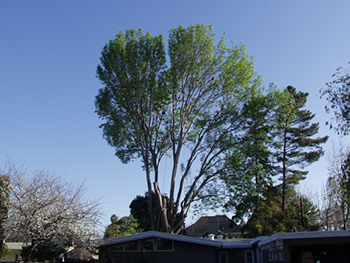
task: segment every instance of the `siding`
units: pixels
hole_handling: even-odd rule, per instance
[[[106,254],[110,256],[112,261],[115,263],[165,263],[163,262],[172,263],[201,263],[205,262],[214,263],[218,263],[218,248],[207,246],[189,243],[180,242],[174,241],[174,251],[148,251],[144,252],[138,251],[126,252],[128,251],[108,252],[108,246],[104,246],[100,248],[100,262],[104,263],[104,257]]]

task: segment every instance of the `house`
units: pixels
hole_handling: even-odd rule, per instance
[[[92,253],[92,252],[85,249],[81,248],[70,247],[67,252],[64,253],[64,262],[80,262],[93,261],[98,260],[98,256]]]
[[[6,244],[8,248],[10,251],[7,255],[6,254],[4,259],[1,259],[0,257],[0,262],[16,262],[18,261],[20,257],[20,253],[24,245],[24,243],[22,242],[6,242]]]
[[[213,234],[216,236],[221,235],[231,237],[242,237],[241,228],[226,216],[224,215],[218,215],[214,216],[203,216],[197,220],[194,224],[190,226],[185,229],[187,235],[195,237],[208,237],[209,234]]]
[[[256,254],[260,262],[267,263],[273,262],[274,263],[292,263],[297,262],[304,263],[315,263],[321,259],[321,262],[330,262],[345,263],[350,262],[350,230],[346,230],[344,231],[322,231],[282,233],[275,234],[275,235],[264,239],[257,242],[258,249]]]
[[[209,238],[202,238],[171,234],[154,231],[149,231],[143,233],[105,240],[100,246],[100,253],[99,258],[102,263],[107,254],[113,262],[124,263],[130,262],[175,263],[179,262],[184,263],[208,262],[213,263],[255,263],[254,258],[253,243],[256,239],[224,239],[219,236],[215,240],[212,234]]]
[[[100,261],[103,262],[106,255],[110,257],[113,262],[120,263],[134,262],[171,263],[201,263],[203,262],[214,263],[315,263],[321,259],[321,262],[332,262],[343,263],[350,262],[350,230],[344,231],[324,231],[280,233],[270,237],[258,237],[253,239],[245,238],[236,238],[232,239],[224,238],[219,234],[215,240],[213,234],[209,235],[209,238],[203,238],[169,234],[155,231],[151,231],[128,236],[104,240],[100,247]]]

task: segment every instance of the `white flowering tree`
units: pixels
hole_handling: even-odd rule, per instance
[[[99,201],[95,200],[91,201],[85,201],[84,196],[85,190],[83,184],[77,185],[72,184],[56,174],[45,170],[37,170],[33,172],[28,171],[22,168],[18,170],[15,164],[9,162],[6,166],[5,171],[2,173],[10,178],[10,187],[8,219],[5,224],[5,230],[8,236],[19,240],[26,241],[30,244],[30,248],[25,255],[24,260],[26,262],[30,259],[37,246],[45,242],[52,242],[64,244],[89,245],[92,240],[96,240],[96,228],[99,224]]]

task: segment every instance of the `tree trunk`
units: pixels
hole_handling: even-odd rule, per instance
[[[283,153],[283,158],[282,163],[283,161],[282,176],[282,212],[285,212],[286,194],[286,142],[286,129],[284,132]]]
[[[29,250],[25,256],[24,259],[24,263],[26,263],[31,260],[32,255],[37,246],[38,246],[39,242],[36,240],[32,240],[32,242],[31,246]]]

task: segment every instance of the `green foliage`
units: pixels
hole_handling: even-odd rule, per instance
[[[276,154],[276,164],[278,164],[277,172],[281,174],[282,188],[282,211],[285,211],[286,195],[287,188],[292,187],[298,184],[300,180],[305,180],[308,171],[299,169],[318,161],[324,153],[321,144],[326,143],[329,136],[314,138],[313,136],[317,134],[319,129],[319,123],[311,123],[311,122],[315,115],[310,112],[309,110],[303,109],[307,100],[308,93],[296,92],[295,88],[289,86],[285,89],[284,93],[288,92],[290,95],[281,98],[288,98],[276,102],[280,103],[277,113],[277,135],[275,140]]]
[[[344,200],[350,207],[350,155],[348,155],[346,159],[345,159],[343,163],[342,168],[341,188],[341,192],[344,198]]]
[[[235,146],[231,152],[229,162],[227,162],[226,169],[222,176],[226,186],[225,191],[220,192],[229,199],[224,200],[224,209],[235,214],[233,218],[236,222],[244,225],[244,230],[249,236],[268,235],[278,231],[291,231],[293,225],[299,229],[306,229],[308,217],[300,221],[297,214],[302,212],[296,209],[295,193],[294,186],[304,179],[307,173],[304,167],[318,160],[323,153],[320,145],[326,142],[329,137],[314,138],[319,128],[318,124],[310,123],[314,116],[310,111],[304,109],[308,94],[299,92],[290,86],[280,92],[272,86],[267,92],[263,93],[258,88],[254,91],[245,104],[241,113],[246,121],[242,123],[243,135],[239,145]],[[277,186],[274,176],[279,175],[282,183]],[[222,205],[222,200],[217,199]],[[310,204],[305,199],[306,205]]]
[[[227,47],[223,38],[215,45],[213,27],[198,24],[185,28],[181,26],[170,30],[168,44],[168,56],[170,60],[167,64],[163,36],[152,36],[148,33],[144,34],[141,30],[128,30],[124,33],[120,32],[102,51],[101,62],[97,69],[97,74],[104,87],[100,89],[95,102],[96,112],[104,122],[101,126],[104,138],[116,149],[116,155],[122,162],[127,163],[135,158],[140,158],[143,163],[149,193],[155,192],[156,197],[155,210],[149,196],[148,207],[152,220],[152,229],[159,229],[157,222],[161,221],[163,231],[177,233],[183,228],[184,220],[193,201],[197,199],[205,186],[216,179],[223,170],[228,157],[227,153],[238,141],[240,125],[243,117],[239,114],[245,102],[251,94],[251,89],[260,85],[261,80],[255,73],[253,63],[246,53],[244,45]],[[169,199],[165,202],[158,183],[159,167],[165,155],[172,158]],[[193,175],[193,166],[199,167]],[[185,154],[186,158],[181,157]]]
[[[339,67],[336,71],[336,73],[332,75],[333,81],[326,83],[327,88],[320,90],[321,97],[325,96],[328,103],[325,108],[327,113],[332,112],[334,113],[334,118],[331,119],[331,122],[325,122],[330,128],[335,130],[339,134],[348,135],[350,130],[350,73],[349,69],[344,69],[343,67]]]
[[[10,250],[5,243],[1,242],[0,245],[0,260],[3,259],[1,260],[5,259],[5,257],[10,251]]]
[[[292,231],[293,227],[296,227],[298,231],[306,231],[309,226],[320,226],[318,218],[318,214],[319,214],[317,206],[310,200],[305,196],[298,194],[296,194],[289,198],[287,205],[284,228],[283,227],[284,232],[288,232]]]
[[[235,221],[240,220],[250,215],[261,208],[261,204],[260,200],[264,198],[264,194],[267,188],[273,184],[273,168],[271,146],[272,132],[274,128],[271,120],[275,104],[273,96],[275,90],[271,89],[267,94],[263,94],[259,89],[254,89],[249,100],[245,104],[241,113],[244,117],[245,121],[242,125],[243,136],[240,144],[235,147],[231,154],[230,159],[226,167],[226,173],[222,176],[230,192],[233,197],[228,200],[225,205],[226,209],[230,209],[234,208],[235,212]]]
[[[134,199],[130,204],[129,206],[130,210],[130,214],[137,220],[139,224],[139,228],[140,228],[144,231],[148,231],[152,230],[151,220],[150,218],[150,214],[148,210],[148,193],[147,193],[143,196],[137,195]],[[155,195],[153,193],[152,199],[154,203],[155,201]]]
[[[152,230],[151,220],[150,218],[150,214],[148,210],[148,192],[146,192],[144,196],[137,195],[130,204],[129,206],[130,210],[130,214],[136,219],[139,224],[139,227],[140,231],[148,231]],[[153,192],[152,195],[152,201],[153,207],[155,207],[156,197],[156,196]],[[163,196],[163,200],[168,204],[169,200],[167,196]],[[176,217],[174,222],[178,222]],[[160,225],[160,230],[161,232],[162,228]]]
[[[297,194],[293,189],[288,192],[285,212],[281,212],[281,198],[278,194],[280,193],[279,185],[274,187],[270,187],[265,194],[267,198],[261,202],[260,209],[255,211],[244,226],[243,224],[242,232],[248,237],[255,237],[261,235],[269,236],[279,232],[292,232],[295,227],[299,231],[306,231],[311,226],[315,226],[319,227],[320,223],[318,218],[319,212],[317,207],[310,199],[303,195]]]
[[[143,231],[143,230],[139,228],[139,224],[137,220],[131,215],[123,217],[119,219],[116,215],[112,215],[111,218],[111,224],[107,227],[105,231],[104,236],[105,239],[110,238],[118,237],[135,234]]]
[[[121,32],[117,34],[115,39],[109,42],[102,51],[101,62],[97,69],[98,78],[106,85],[106,88],[100,90],[95,102],[97,110],[95,111],[107,122],[101,126],[105,138],[110,145],[116,148],[116,155],[122,162],[127,163],[132,159],[140,156],[141,144],[145,136],[157,134],[159,136],[157,126],[161,124],[163,118],[164,106],[169,99],[169,92],[164,83],[165,73],[163,72],[165,68],[165,62],[164,39],[161,35],[152,37],[149,33],[144,35],[141,29],[139,30],[127,30],[125,34]]]

